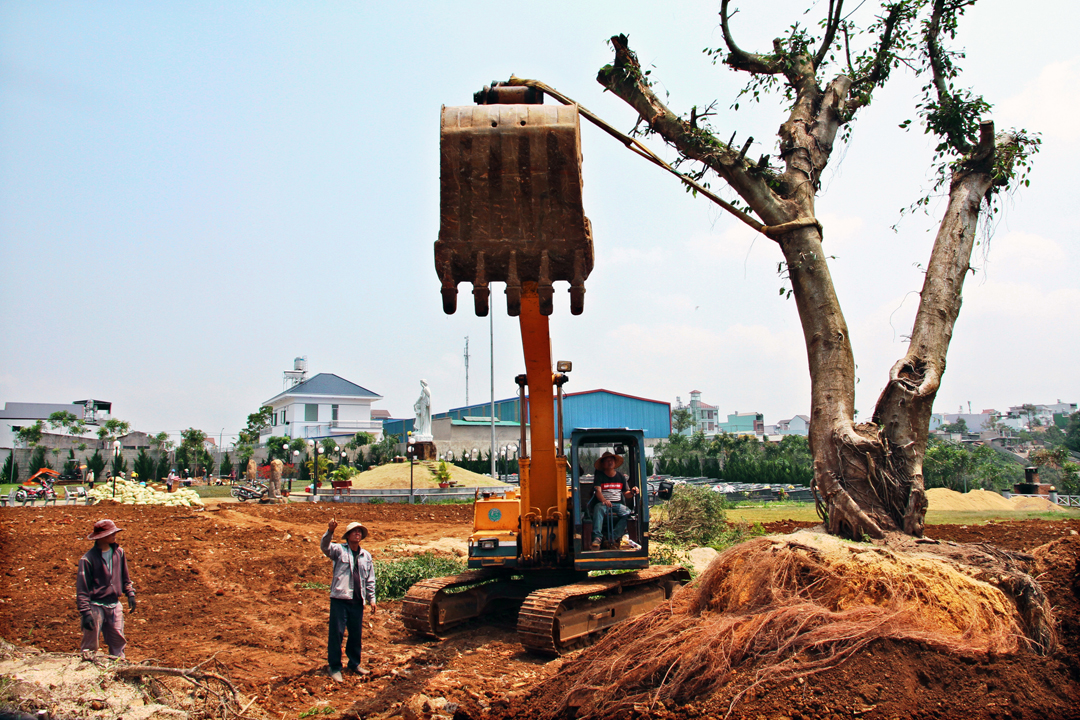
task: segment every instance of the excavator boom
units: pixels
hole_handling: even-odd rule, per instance
[[[643,433],[639,430],[573,430],[573,465],[562,453],[561,389],[556,416],[556,391],[566,380],[569,362],[553,369],[548,317],[553,312],[553,282],[570,283],[570,310],[575,316],[583,311],[584,282],[594,266],[591,227],[582,210],[580,131],[577,105],[542,106],[542,94],[526,87],[493,86],[477,93],[478,106],[443,108],[441,131],[441,225],[434,256],[446,314],[455,312],[459,282],[472,282],[476,315],[489,313],[490,282],[505,282],[508,314],[519,318],[526,374],[519,377],[522,423],[528,416],[528,443],[523,425],[519,461],[520,489],[495,498],[487,494],[475,502],[474,532],[469,541],[469,573],[420,581],[405,596],[402,615],[405,625],[417,634],[436,636],[463,622],[479,617],[501,602],[518,606],[518,634],[527,649],[557,654],[583,643],[614,624],[654,608],[690,577],[682,567],[648,566],[648,505],[639,505],[626,522],[637,540],[623,550],[620,536],[603,548],[593,542],[592,507],[594,480],[581,477],[581,460],[608,449],[627,455],[631,488],[643,490]],[[630,570],[624,573],[591,577],[592,571]],[[609,518],[605,525],[610,536],[617,526]]]

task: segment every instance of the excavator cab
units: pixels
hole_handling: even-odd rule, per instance
[[[642,430],[614,429],[575,429],[571,435],[571,498],[573,502],[573,560],[575,569],[591,571],[598,570],[648,568],[649,512],[644,466],[644,439]],[[621,524],[615,512],[595,513],[597,503],[596,487],[603,474],[597,463],[605,452],[612,452],[621,459],[615,471],[625,477],[628,486],[638,492],[623,496],[623,505],[629,513]],[[601,538],[601,549],[591,550],[593,538]]]

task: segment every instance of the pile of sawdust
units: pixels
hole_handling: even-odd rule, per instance
[[[1065,509],[1060,506],[1050,502],[1048,499],[1040,497],[1014,497],[1009,500],[1014,510],[1023,511],[1037,511],[1041,512],[1052,511],[1062,511]]]
[[[977,512],[1014,511],[1054,511],[1062,509],[1045,498],[1017,497],[1007,499],[995,492],[978,489],[963,494],[947,488],[933,488],[926,491],[930,511],[973,511]]]
[[[410,464],[406,463],[390,463],[376,467],[355,476],[352,481],[352,488],[386,489],[410,487]],[[446,464],[452,480],[459,486],[470,488],[495,486],[507,487],[502,483],[487,476],[468,471],[448,462]],[[411,467],[413,488],[434,488],[440,486],[434,474],[438,468],[439,463],[435,461],[418,461]]]
[[[1019,617],[1013,600],[997,585],[980,579],[970,566],[942,556],[905,548],[847,542],[819,532],[802,531],[795,534],[754,539],[726,550],[695,583],[675,595],[670,603],[639,619],[618,625],[600,643],[567,666],[550,688],[538,687],[533,694],[539,698],[550,692],[558,695],[535,708],[544,717],[598,718],[623,715],[659,702],[683,704],[723,689],[736,692],[735,699],[762,682],[789,679],[833,667],[877,639],[913,640],[958,656],[975,657],[1015,653],[1025,641],[1026,619]]]

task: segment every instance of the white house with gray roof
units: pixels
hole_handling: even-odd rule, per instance
[[[282,436],[301,439],[335,437],[349,438],[359,431],[371,433],[377,440],[382,438],[382,421],[372,417],[372,403],[383,398],[378,394],[333,374],[319,373],[287,389],[262,404],[271,408],[271,423],[260,436],[260,442],[264,442],[271,436]]]

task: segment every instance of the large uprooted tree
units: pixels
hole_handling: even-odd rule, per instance
[[[846,20],[843,0],[830,0],[819,38],[796,25],[766,53],[747,52],[735,42],[730,0],[722,0],[720,17],[725,48],[706,51],[731,68],[750,75],[742,94],[755,97],[780,89],[790,104],[778,133],[780,168],[772,167],[769,155],[755,161],[745,156],[747,146],[720,138],[732,129],[712,129],[697,110],[679,116],[662,103],[624,35],[611,38],[616,60],[599,71],[598,81],[637,111],[647,133],[655,133],[678,151],[684,178],[698,183],[714,172],[742,198],[746,207],[731,206],[707,190],[706,195],[779,244],[804,333],[812,385],[812,410],[809,436],[814,459],[813,486],[829,532],[853,538],[880,537],[890,529],[921,537],[927,504],[922,469],[933,402],[945,368],[947,353],[980,218],[993,210],[998,194],[1024,182],[1029,161],[1040,141],[1019,130],[996,134],[992,122],[983,118],[991,106],[979,96],[956,86],[958,53],[945,47],[955,36],[958,19],[975,0],[903,0],[884,4],[875,21],[862,31]],[[936,136],[937,190],[948,191],[948,204],[931,253],[907,354],[894,364],[870,422],[856,423],[854,413],[855,368],[849,334],[822,246],[824,231],[815,214],[816,194],[840,134],[847,133],[859,109],[866,107],[894,71],[905,66],[925,81],[918,113],[928,132]]]

